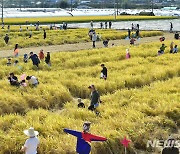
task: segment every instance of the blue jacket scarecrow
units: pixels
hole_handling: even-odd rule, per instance
[[[65,132],[77,137],[77,141],[76,152],[79,154],[89,154],[91,150],[91,144],[90,146],[91,141],[106,141],[107,139],[103,137],[98,136],[88,133],[90,125],[90,123],[84,123],[83,128],[83,132],[79,132],[74,130],[66,129],[64,129],[64,133]]]

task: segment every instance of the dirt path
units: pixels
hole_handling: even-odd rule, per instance
[[[24,48],[20,49],[19,55],[24,55],[26,53],[30,53],[28,52],[33,51],[35,53],[39,53],[39,52],[42,48],[46,53],[46,51],[55,52],[70,51],[68,52],[83,50],[88,49],[92,49],[92,42],[86,42],[88,43],[84,43],[68,44],[61,45],[45,46],[36,47]],[[138,44],[147,43],[159,40],[160,36],[156,36],[152,37],[149,37],[141,38],[140,41],[135,42]],[[111,40],[109,43],[109,45],[110,47],[113,42],[115,46],[123,45],[127,45],[129,44],[129,40]],[[5,57],[9,57],[13,56],[13,50],[3,50],[5,51],[0,51],[0,56],[1,58]],[[164,33],[164,38],[165,36],[166,40],[173,40],[174,34],[172,33]],[[103,46],[102,41],[98,41],[100,42],[96,42],[96,48],[103,48]]]

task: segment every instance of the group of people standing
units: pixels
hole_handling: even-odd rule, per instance
[[[112,26],[112,21],[108,21],[110,22],[106,21],[103,23],[104,22],[100,22],[100,29],[107,29],[109,27],[110,30]],[[92,29],[94,28],[94,24],[92,20],[90,23],[91,30]]]

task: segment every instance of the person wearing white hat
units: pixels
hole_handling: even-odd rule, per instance
[[[33,130],[35,129],[31,127],[27,130],[25,130],[23,131],[25,135],[26,135],[30,138],[28,139],[27,139],[24,145],[21,150],[25,152],[25,154],[37,154],[37,149],[39,145],[39,138],[38,140],[37,136],[39,133],[40,132]]]

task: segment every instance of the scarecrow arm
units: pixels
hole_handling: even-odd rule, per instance
[[[93,135],[91,134],[90,138],[92,142],[93,141],[105,141],[108,140],[104,137]]]
[[[65,132],[72,135],[78,137],[79,139],[82,135],[80,134],[82,133],[74,130],[66,129],[64,129],[64,133]]]

